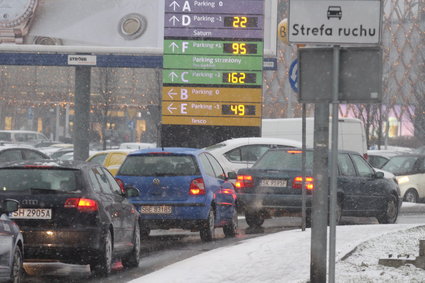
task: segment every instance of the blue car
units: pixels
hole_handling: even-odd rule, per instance
[[[214,229],[221,226],[226,237],[235,237],[237,226],[237,199],[233,184],[227,179],[229,178],[217,160],[205,150],[189,148],[154,148],[137,151],[128,155],[116,175],[117,180],[124,188],[135,187],[140,194],[129,199],[137,208],[141,214],[141,237],[147,237],[152,229],[163,229],[178,228],[199,231],[202,241],[210,241],[214,239]]]
[[[8,217],[9,214],[19,209],[19,202],[12,199],[6,199],[0,196],[0,282],[6,281],[9,282],[22,282],[24,273],[23,268],[24,244],[23,237],[17,224]]]

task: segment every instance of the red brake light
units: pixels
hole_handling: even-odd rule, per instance
[[[220,189],[217,193],[217,194],[221,194],[232,195],[233,199],[236,199],[236,195],[234,190],[229,188],[223,188],[225,189]]]
[[[300,154],[303,152],[300,150],[288,150],[287,152],[291,154]]]
[[[81,212],[93,212],[98,210],[98,205],[96,201],[91,199],[81,198],[70,198],[65,201],[64,207],[67,208],[76,208]]]
[[[250,175],[238,175],[237,178],[235,185],[236,188],[239,189],[245,188],[252,187],[254,186],[253,177]]]
[[[121,179],[117,178],[115,178],[115,179],[119,186],[122,193],[125,193],[125,187],[124,183]]]
[[[189,190],[189,195],[205,195],[206,193],[205,186],[204,182],[202,178],[198,178],[193,180],[192,179]]]
[[[292,188],[297,189],[301,189],[302,187],[302,180],[303,180],[302,176],[296,176],[293,181]],[[305,180],[305,188],[308,190],[313,190],[314,188],[314,181],[313,177],[306,177]]]

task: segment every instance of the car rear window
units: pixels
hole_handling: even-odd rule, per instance
[[[192,155],[158,155],[148,155],[128,156],[121,167],[119,171],[118,175],[133,176],[175,176],[196,175],[200,174],[196,161]]]
[[[418,158],[419,157],[411,156],[398,156],[390,159],[382,168],[382,170],[388,171],[396,175],[407,174],[412,172],[415,164]]]
[[[301,169],[302,155],[302,151],[298,150],[269,150],[254,164],[253,168],[260,169],[271,169],[278,170],[297,169]],[[306,155],[306,168],[312,168],[313,160],[313,152],[307,150]]]
[[[39,168],[35,169],[31,168],[13,169],[6,168],[8,169],[0,169],[0,189],[3,191],[24,191],[34,189],[58,191],[78,191],[79,189],[77,183],[79,170],[57,169],[44,169]]]

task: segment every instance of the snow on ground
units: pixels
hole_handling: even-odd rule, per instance
[[[232,246],[224,247],[209,251],[176,263],[132,281],[132,283],[191,282],[215,283],[236,282],[246,283],[251,282],[308,282],[310,269],[310,243],[311,229],[304,231],[298,230],[285,231],[242,241]],[[336,259],[335,282],[425,282],[425,270],[409,265],[398,268],[382,266],[377,263],[380,258],[384,258],[410,255],[414,259],[419,253],[419,239],[425,239],[425,225],[411,224],[395,224],[391,225],[355,225],[337,226],[336,239]]]

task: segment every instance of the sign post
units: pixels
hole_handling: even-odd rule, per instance
[[[327,183],[329,172],[324,172],[322,160],[327,160],[329,138],[317,135],[319,141],[315,140],[314,165],[313,172],[317,190],[313,193],[312,214],[311,261],[310,282],[326,282],[327,228],[327,220],[329,214],[330,237],[329,244],[329,282],[333,283],[335,279],[335,248],[337,196],[338,118],[338,107],[341,100],[350,103],[355,103],[360,101],[364,103],[380,102],[381,98],[382,64],[382,54],[376,50],[381,40],[382,0],[341,0],[337,1],[319,0],[290,0],[289,7],[288,32],[288,42],[296,44],[319,44],[332,45],[324,52],[331,54],[329,59],[322,60],[324,51],[319,48],[309,50],[311,56],[309,60],[303,61],[302,56],[306,54],[305,49],[300,49],[298,53],[299,67],[299,94],[300,102],[309,102],[316,103],[315,114],[315,133],[328,130],[328,122],[322,118],[330,112],[328,103],[332,103],[332,135],[330,177],[330,190],[328,195]],[[355,60],[341,60],[341,45],[370,45],[370,50],[365,47],[365,54],[374,60],[364,59],[365,64],[361,65]],[[367,77],[362,83],[363,90],[356,91],[358,84],[353,85],[356,76],[361,74]],[[352,59],[358,50],[353,48],[346,48],[347,57]],[[308,79],[314,77],[320,77],[323,73],[331,74],[327,80]],[[325,152],[319,149],[326,145]],[[330,204],[329,213],[327,207],[328,199]],[[377,72],[372,69],[379,65]],[[343,75],[350,73],[349,79]],[[312,89],[316,90],[313,95]],[[370,76],[373,80],[369,81]]]
[[[243,1],[239,0],[210,0],[208,5],[200,4],[202,2],[191,0],[165,0],[164,32],[164,45],[161,146],[179,146],[202,147],[233,137],[248,136],[256,136],[260,134],[262,102],[262,92],[264,5],[264,0]]]

